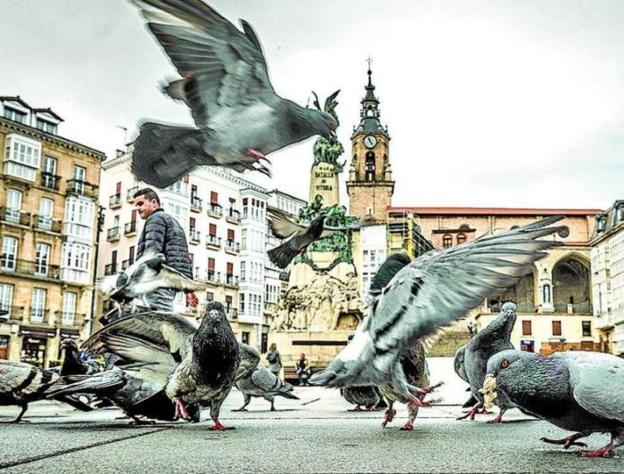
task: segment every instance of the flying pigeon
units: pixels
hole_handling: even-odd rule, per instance
[[[332,138],[338,125],[333,109],[337,92],[328,98],[325,105],[326,111],[302,107],[277,95],[270,82],[266,63],[258,37],[248,22],[241,20],[243,32],[200,0],[130,0],[140,9],[149,29],[161,45],[182,78],[169,83],[162,90],[173,99],[182,101],[190,108],[196,127],[166,125],[152,122],[143,123],[134,145],[132,170],[136,177],[149,184],[162,188],[172,184],[199,165],[217,165],[232,168],[237,171],[254,170],[270,175],[269,170],[263,162],[269,162],[265,155],[315,135]]]
[[[28,408],[28,403],[45,399],[47,395],[47,391],[56,384],[61,383],[61,377],[57,374],[48,370],[40,368],[30,364],[5,360],[0,360],[0,405],[16,405],[21,407],[21,411],[15,419],[9,421],[9,423],[19,423]],[[92,408],[79,401],[69,397],[59,396],[54,400],[65,402],[82,411],[91,411]]]
[[[272,234],[279,239],[287,239],[285,242],[267,252],[270,260],[280,268],[286,268],[297,255],[305,253],[308,246],[316,240],[332,235],[339,232],[356,229],[358,227],[333,227],[324,225],[327,209],[322,209],[316,217],[306,226],[297,223],[283,211],[270,207],[269,212]]]
[[[508,302],[502,306],[500,315],[482,330],[473,336],[466,346],[463,355],[463,368],[473,396],[478,400],[464,417],[458,419],[468,418],[473,420],[477,412],[483,405],[483,397],[479,391],[482,387],[486,375],[488,359],[498,352],[514,348],[510,341],[512,331],[517,317],[515,304]],[[505,397],[498,397],[496,403],[501,410],[492,423],[501,423],[504,412],[514,406]]]
[[[107,297],[119,303],[126,303],[136,298],[140,300],[147,294],[159,288],[169,288],[181,291],[199,291],[207,288],[207,284],[194,281],[176,270],[165,264],[165,258],[163,254],[148,250],[138,259],[117,275],[112,275],[101,280],[98,285],[101,292]],[[150,306],[143,301],[145,308]]]
[[[173,313],[152,311],[134,314],[116,321],[102,329],[85,342],[85,348],[96,354],[110,352],[120,357],[126,364],[144,367],[146,377],[158,382],[167,395],[175,404],[175,415],[187,419],[191,418],[187,411],[188,403],[211,404],[211,416],[215,423],[214,429],[221,430],[226,429],[218,420],[220,406],[232,387],[237,376],[241,354],[247,367],[251,365],[247,358],[251,358],[257,366],[259,356],[255,350],[251,351],[238,343],[227,321],[223,305],[217,302],[210,302],[198,328],[183,317]],[[150,367],[153,372],[151,377],[147,371]]]
[[[605,353],[578,351],[561,352],[548,356],[514,350],[506,350],[491,357],[487,366],[488,375],[484,383],[485,398],[502,394],[507,397],[524,412],[545,420],[562,429],[577,432],[565,438],[553,440],[542,437],[543,442],[562,445],[566,449],[573,445],[586,446],[575,441],[597,432],[611,434],[611,442],[599,449],[581,452],[583,457],[612,457],[616,448],[624,444],[624,392],[621,387],[624,376],[624,359]]]
[[[271,403],[270,411],[275,411],[274,400],[276,396],[280,396],[291,399],[300,399],[292,393],[294,387],[289,383],[283,381],[269,370],[261,365],[259,365],[254,368],[245,372],[241,377],[237,378],[236,387],[244,395],[244,404],[239,408],[232,411],[246,411],[246,407],[250,402],[252,397],[262,397]]]
[[[557,232],[565,232],[566,226],[550,226],[562,217],[550,217],[529,225],[493,235],[486,235],[461,245],[438,251],[430,251],[398,271],[371,306],[369,314],[359,326],[352,341],[342,350],[324,371],[313,375],[311,383],[332,387],[390,384],[395,392],[414,404],[422,406],[422,390],[409,384],[400,362],[401,355],[419,339],[433,334],[437,329],[465,316],[469,310],[481,304],[484,298],[498,293],[514,284],[522,277],[531,272],[535,261],[548,254],[544,251],[562,243],[552,240],[539,239]]]

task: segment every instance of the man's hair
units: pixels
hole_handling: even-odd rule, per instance
[[[158,194],[152,189],[150,188],[143,188],[141,189],[140,189],[134,193],[133,198],[136,198],[140,196],[145,196],[145,198],[152,200],[156,200],[159,205],[161,204]]]

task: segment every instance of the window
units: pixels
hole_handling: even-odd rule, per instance
[[[87,283],[89,275],[88,270],[91,250],[89,246],[74,242],[65,242],[63,245],[63,254],[61,264],[61,279],[81,283]]]
[[[36,247],[36,254],[35,273],[39,275],[46,275],[48,274],[51,245],[44,243],[38,243]]]
[[[241,334],[241,342],[244,344],[249,344],[250,333],[245,331],[242,331]]]
[[[592,336],[591,327],[591,321],[582,321],[582,336],[585,337],[590,337]]]
[[[246,261],[241,261],[240,264],[240,277],[241,281],[245,280],[246,278]]]
[[[522,321],[522,335],[532,335],[532,323],[529,319],[528,321],[524,320],[526,321]]]
[[[74,196],[67,197],[65,211],[65,222],[64,233],[79,238],[90,241],[92,240],[94,214],[95,210],[95,205],[92,201]]]
[[[370,151],[366,153],[365,160],[365,181],[373,181],[375,172],[375,156],[374,152]]]
[[[51,199],[45,197],[40,199],[39,207],[39,211],[37,224],[40,229],[47,230],[51,230],[52,228],[53,217],[54,201]]]
[[[76,193],[80,194],[84,194],[84,182],[86,182],[86,168],[74,164],[73,169],[72,177],[74,181],[73,185],[73,189]]]
[[[219,201],[218,200],[218,193],[213,191],[211,191],[210,194],[210,203],[218,205]]]
[[[465,243],[467,239],[465,234],[461,233],[460,232],[457,236],[457,244],[459,245]]]
[[[0,261],[0,265],[3,270],[9,270],[14,271],[16,270],[18,245],[18,239],[14,237],[8,236],[4,236],[2,243],[2,253]]]
[[[10,284],[0,284],[0,308],[10,313],[4,316],[6,318],[11,318],[11,309],[13,302],[12,302],[14,286]]]
[[[449,234],[445,234],[443,237],[443,248],[450,248],[452,245],[452,236]]]
[[[232,245],[234,243],[235,237],[235,231],[232,229],[227,229],[227,236],[228,244]]]
[[[73,292],[63,292],[63,303],[62,316],[61,321],[63,325],[73,325],[74,323],[76,310],[77,294]]]
[[[214,293],[209,291],[207,291],[206,294],[206,302],[212,302],[214,299]]]
[[[245,293],[241,293],[239,296],[239,312],[242,314],[246,313],[245,312]]]
[[[233,263],[229,262],[227,262],[226,265],[226,274],[228,277],[232,276],[234,271],[233,270]]]
[[[561,336],[562,334],[562,330],[561,321],[552,321],[552,335],[555,336]]]
[[[42,174],[42,185],[49,188],[56,189],[58,188],[58,183],[56,175],[57,171],[57,167],[58,163],[56,158],[48,156],[44,156],[44,160]]]
[[[27,115],[25,112],[21,111],[11,108],[5,106],[4,111],[4,117],[8,119],[22,124],[26,123],[26,119]]]
[[[212,237],[216,238],[217,234],[217,228],[216,224],[210,223],[209,226],[209,235]]]
[[[43,322],[45,314],[45,310],[47,291],[41,288],[33,288],[32,294],[31,305],[31,309],[30,318],[31,322]]]
[[[226,295],[225,298],[225,304],[226,312],[227,314],[231,314],[232,307],[232,303],[233,301],[232,296],[228,295]]]
[[[241,250],[247,250],[247,229],[242,229],[241,234]]]
[[[22,192],[16,189],[10,188],[7,193],[7,207],[5,216],[6,220],[11,222],[20,223],[21,212],[22,202]]]
[[[57,130],[57,125],[49,121],[41,119],[42,118],[37,118],[36,121],[36,128],[37,128],[43,131],[51,134],[55,134]]]
[[[40,162],[41,144],[34,140],[15,134],[11,134],[6,136],[5,145],[5,166],[4,170],[5,174],[34,182],[36,173],[39,168]]]

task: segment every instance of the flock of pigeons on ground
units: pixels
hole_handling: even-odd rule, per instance
[[[201,407],[209,407],[214,430],[228,429],[219,420],[221,405],[235,385],[244,396],[243,411],[253,396],[268,399],[273,410],[275,397],[296,398],[291,385],[279,379],[261,364],[259,351],[236,340],[221,302],[209,302],[198,326],[178,314],[156,311],[133,312],[103,327],[84,343],[81,350],[106,361],[102,369],[80,359],[75,342],[63,343],[64,363],[56,372],[20,362],[0,361],[0,404],[22,407],[14,422],[20,422],[30,402],[52,398],[86,411],[112,404],[120,408],[136,424],[176,420],[199,421]],[[133,171],[139,179],[162,188],[174,182],[198,165],[214,165],[268,172],[266,154],[316,134],[331,138],[338,124],[333,114],[302,107],[276,95],[270,83],[258,37],[248,23],[242,21],[243,33],[200,0],[132,0],[140,9],[149,26],[182,77],[163,88],[168,95],[189,105],[197,128],[143,123],[134,148]],[[517,283],[549,249],[561,244],[554,235],[564,236],[567,229],[557,224],[561,217],[550,217],[525,226],[482,237],[448,249],[433,250],[412,261],[406,254],[391,255],[381,266],[371,284],[369,310],[350,341],[325,370],[311,376],[311,384],[340,389],[348,402],[371,409],[386,405],[383,427],[396,417],[395,402],[407,404],[409,417],[402,429],[412,430],[419,409],[436,402],[425,398],[437,387],[431,384],[425,348],[439,330],[463,318],[469,310]],[[455,372],[471,386],[466,417],[471,419],[494,403],[501,409],[494,422],[502,422],[503,413],[512,407],[575,433],[561,440],[543,439],[567,448],[595,432],[611,433],[611,442],[600,449],[582,452],[585,457],[608,457],[624,442],[624,360],[611,355],[592,352],[563,352],[548,357],[514,350],[509,339],[516,316],[515,304],[506,303],[499,317],[456,352]],[[147,253],[117,276],[100,286],[110,298],[123,304],[159,287],[197,291],[201,286],[167,266],[162,255]],[[288,239],[290,248],[273,252],[282,267],[323,233],[323,214],[305,228],[273,215],[277,236]]]

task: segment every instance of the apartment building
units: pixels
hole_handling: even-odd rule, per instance
[[[97,201],[101,164],[106,157],[102,152],[60,136],[57,131],[63,119],[50,108],[34,108],[18,96],[2,96],[0,100],[0,145],[2,152],[0,202],[0,239],[2,246],[0,257],[0,311],[5,314],[0,316],[0,358],[25,361],[48,367],[59,359],[59,342],[64,338],[85,339],[91,331],[98,212]]]

